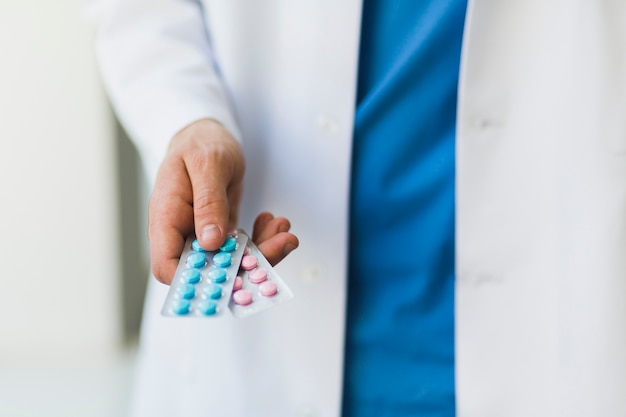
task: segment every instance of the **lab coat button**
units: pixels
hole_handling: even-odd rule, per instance
[[[474,117],[470,122],[472,127],[479,130],[483,130],[488,128],[492,126],[493,122],[490,120],[486,118]]]
[[[467,273],[461,273],[457,276],[461,283],[469,285],[473,287],[478,288],[486,286],[490,286],[503,283],[503,276],[487,272]]]
[[[337,132],[339,127],[339,123],[334,119],[328,116],[324,115],[319,115],[316,119],[316,124],[319,129],[327,135],[332,135]]]
[[[307,283],[314,283],[319,280],[323,273],[323,268],[319,265],[312,265],[308,267],[303,271],[303,280]]]
[[[315,408],[309,404],[307,404],[298,408],[296,416],[299,417],[314,417],[318,416],[318,414]]]

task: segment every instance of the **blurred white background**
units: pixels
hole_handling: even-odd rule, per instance
[[[145,200],[136,154],[117,126],[101,87],[92,48],[93,31],[85,17],[85,0],[26,1],[20,0],[0,0],[0,207],[0,295],[0,416],[124,416],[132,387],[134,353],[147,269],[142,216]]]

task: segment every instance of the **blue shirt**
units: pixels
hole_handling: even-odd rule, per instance
[[[454,366],[454,248],[455,126],[459,64],[466,0],[393,1],[365,0],[363,16],[353,154],[350,235],[348,301],[343,416],[350,417],[455,416]]]

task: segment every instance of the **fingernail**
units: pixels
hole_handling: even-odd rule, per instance
[[[284,248],[283,251],[283,256],[287,256],[290,253],[295,249],[296,249],[296,245],[295,245],[291,243],[287,243]]]
[[[220,235],[220,231],[217,225],[212,224],[205,226],[202,230],[202,232],[201,237],[202,241],[207,242],[207,241],[219,239]]]

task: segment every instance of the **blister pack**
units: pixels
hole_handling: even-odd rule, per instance
[[[292,292],[263,255],[256,245],[249,239],[246,246],[229,304],[229,308],[235,317],[240,318],[252,315],[293,298]]]
[[[217,317],[226,312],[234,283],[248,238],[246,234],[234,231],[229,234],[221,247],[216,251],[207,251],[201,248],[197,240],[193,236],[187,239],[176,271],[162,309],[162,314],[168,316]]]
[[[162,314],[166,316],[205,317],[220,317],[229,309],[237,319],[250,316],[292,298],[293,294],[258,248],[242,229],[230,232],[224,244],[216,251],[207,251],[201,248],[194,236],[187,239],[176,271],[162,309]]]

